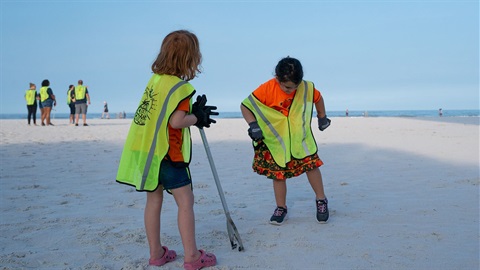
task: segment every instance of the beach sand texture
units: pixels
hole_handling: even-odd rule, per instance
[[[271,180],[253,173],[251,166],[253,151],[247,132],[248,125],[241,119],[217,119],[217,123],[205,131],[230,211],[244,244],[245,251],[232,250],[228,239],[224,213],[198,129],[192,127],[193,153],[191,168],[194,184],[197,245],[217,255],[218,265],[209,269],[479,269],[479,118],[379,118],[332,118],[332,125],[322,133],[312,124],[320,155],[325,164],[321,167],[331,215],[328,224],[318,224],[315,219],[314,195],[305,175],[288,180],[287,204],[289,208],[289,218],[283,226],[271,226],[268,221],[275,207]],[[55,127],[27,126],[26,120],[0,120],[1,191],[0,204],[0,269],[183,269],[183,250],[177,227],[177,208],[172,196],[166,194],[162,216],[162,243],[178,253],[177,260],[160,268],[148,266],[148,246],[143,225],[143,212],[146,196],[130,187],[115,182],[117,167],[131,119],[89,119],[90,126],[69,126],[66,120],[53,120]]]

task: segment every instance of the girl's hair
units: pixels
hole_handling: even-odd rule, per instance
[[[41,87],[49,86],[50,84],[51,83],[47,80],[43,80],[41,85],[43,86]]]
[[[69,88],[67,89],[70,89],[75,86],[73,85],[69,85]]]
[[[283,82],[284,83],[290,81],[296,84],[300,84],[303,78],[303,69],[301,64],[300,61],[294,58],[287,56],[279,61],[275,69],[275,75],[277,78],[279,82]]]
[[[152,65],[152,71],[157,74],[162,74],[173,75],[187,81],[192,80],[197,74],[201,73],[200,66],[202,59],[198,39],[196,35],[186,30],[178,30],[173,32],[172,32],[165,37],[162,43],[159,54]]]
[[[35,86],[35,84],[30,82],[29,85],[30,87]]]

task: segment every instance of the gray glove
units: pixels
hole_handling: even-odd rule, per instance
[[[318,117],[318,127],[320,131],[323,131],[330,126],[331,121],[326,115],[322,118]]]
[[[249,123],[248,135],[250,136],[252,140],[257,141],[263,139],[263,135],[262,131],[259,126],[257,122],[258,121],[254,121],[254,122]]]

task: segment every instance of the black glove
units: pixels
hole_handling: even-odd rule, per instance
[[[196,101],[193,103],[192,108],[192,114],[196,115],[197,121],[195,124],[198,128],[202,128],[201,121],[205,118],[205,114],[203,110],[205,106],[207,100],[205,95],[201,95],[203,96],[198,95]]]
[[[207,99],[205,95],[198,95],[196,101],[192,106],[192,114],[196,115],[197,121],[194,126],[196,126],[201,129],[201,128],[205,127],[209,128],[211,123],[216,123],[216,121],[215,120],[210,118],[211,115],[219,115],[219,113],[212,110],[216,110],[218,108],[215,106],[206,106]]]
[[[258,121],[254,121],[254,122],[249,123],[248,135],[250,136],[252,140],[257,141],[258,141],[264,138],[263,137],[262,131],[259,126],[257,122]]]
[[[211,123],[216,123],[216,120],[215,120],[209,117],[212,115],[219,115],[219,113],[213,110],[217,110],[217,107],[215,106],[208,106],[208,105],[204,107],[204,111],[207,116],[207,125],[206,123],[205,127],[209,128]]]
[[[322,118],[318,117],[318,127],[320,131],[323,131],[330,126],[331,121],[326,115]]]

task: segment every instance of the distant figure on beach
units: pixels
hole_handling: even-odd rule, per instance
[[[106,101],[104,101],[104,105],[103,112],[102,111],[101,119],[105,118],[104,117],[105,115],[106,119],[110,119],[108,107],[108,105]]]
[[[79,122],[79,118],[80,114],[82,115],[83,125],[84,126],[89,126],[86,122],[86,117],[88,105],[90,105],[91,104],[88,89],[86,86],[83,86],[83,82],[82,80],[78,80],[78,84],[75,88],[74,90],[75,106],[75,126],[78,126]]]
[[[119,112],[117,115],[117,118],[122,119],[126,119],[126,114],[124,110],[123,112]]]
[[[287,189],[286,180],[306,173],[309,182],[315,194],[316,222],[325,224],[329,218],[328,201],[324,191],[322,176],[319,167],[324,164],[317,154],[317,146],[311,128],[311,122],[314,107],[317,113],[318,128],[322,131],[329,127],[331,121],[327,117],[323,98],[312,82],[303,80],[303,67],[298,59],[287,57],[280,60],[275,69],[275,77],[259,86],[255,91],[243,101],[240,107],[243,117],[249,125],[248,133],[253,141],[254,151],[253,168],[254,172],[272,179],[276,205],[274,212],[270,219],[270,223],[274,225],[282,225],[287,218],[287,208],[286,199]],[[297,123],[295,126],[290,123]]]
[[[189,167],[191,156],[190,126],[194,125],[200,128],[208,127],[216,121],[209,117],[217,114],[215,106],[206,106],[206,96],[197,96],[197,101],[192,105],[192,97],[195,93],[195,89],[188,81],[194,79],[198,73],[202,58],[198,40],[195,34],[185,30],[180,30],[169,33],[163,40],[159,54],[151,67],[153,74],[146,87],[132,122],[120,161],[116,178],[118,182],[136,187],[136,191],[147,191],[147,196],[144,217],[147,238],[150,249],[149,265],[161,266],[176,259],[176,252],[162,245],[160,227],[164,190],[173,195],[178,208],[178,226],[184,250],[184,269],[190,270],[216,265],[216,258],[214,254],[197,249],[195,234],[194,199],[192,188],[192,181]],[[150,149],[151,145],[155,145],[155,149]]]
[[[38,107],[40,111],[40,115],[41,117],[44,113],[44,109],[41,101],[40,94],[41,93],[37,93],[36,99],[38,103]],[[41,122],[42,124],[44,123],[42,122]]]
[[[50,84],[49,80],[43,80],[42,82],[42,86],[40,89],[40,102],[42,103],[43,111],[43,112],[41,116],[41,124],[42,126],[49,125],[53,126],[53,123],[51,123],[51,111],[53,106],[56,106],[56,99],[51,88],[50,89]]]
[[[28,116],[27,117],[28,121],[27,122],[29,126],[31,124],[31,120],[33,117],[33,121],[34,125],[38,125],[36,123],[37,102],[37,96],[36,85],[32,83],[29,83],[29,89],[27,90],[26,91],[24,96],[26,101],[27,107]]]
[[[349,111],[347,107],[346,112],[345,114],[347,118],[349,115]]]
[[[67,91],[67,105],[68,105],[70,110],[69,123],[70,124],[72,125],[75,124],[75,118],[74,120],[75,114],[75,98],[74,89],[75,89],[74,85],[69,85],[69,87]]]
[[[439,116],[442,117],[443,116],[443,112],[441,107],[438,112]]]

